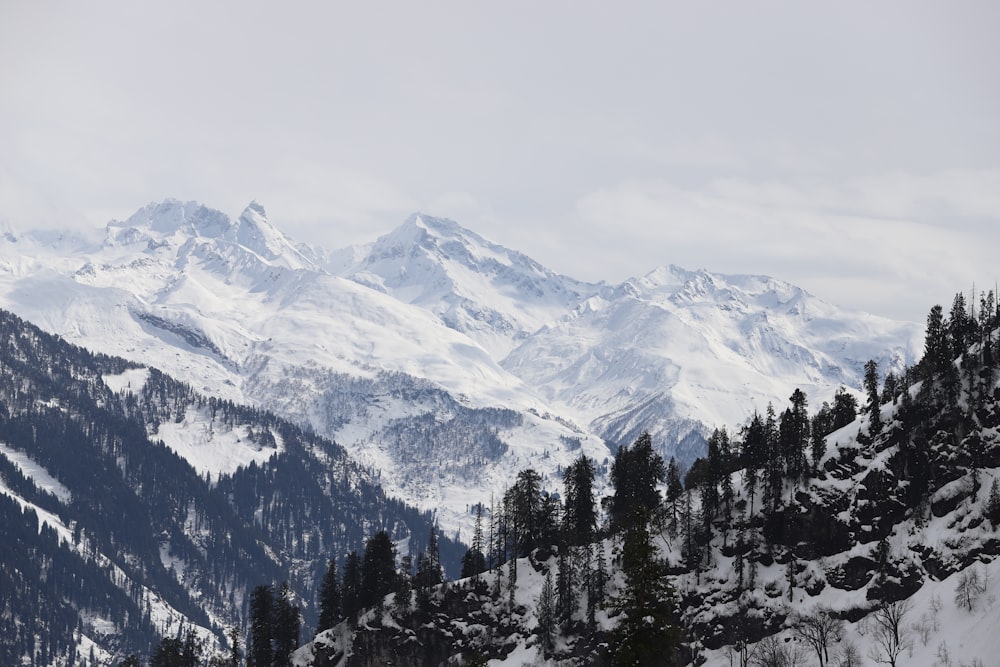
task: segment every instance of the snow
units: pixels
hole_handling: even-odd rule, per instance
[[[126,391],[130,393],[135,393],[145,386],[149,376],[149,368],[137,368],[135,369],[130,369],[118,375],[105,375],[102,379],[107,386],[115,393],[120,393]]]
[[[51,243],[52,233],[0,239],[0,305],[71,342],[160,369],[207,395],[264,407],[337,439],[356,459],[382,469],[386,492],[439,510],[444,529],[467,531],[472,524],[465,507],[499,493],[517,470],[530,464],[554,481],[558,469],[580,453],[564,443],[579,438],[583,452],[602,462],[617,445],[648,427],[665,454],[689,460],[700,453],[694,440],[687,451],[674,451],[675,443],[718,425],[734,429],[770,401],[782,406],[792,387],[802,387],[815,407],[841,384],[856,388],[864,360],[877,357],[884,368],[914,360],[921,327],[839,310],[786,283],[759,276],[727,276],[666,266],[617,286],[587,283],[554,273],[521,254],[488,241],[454,222],[419,214],[371,245],[332,253],[295,244],[269,222],[262,205],[253,201],[236,221],[197,202],[167,201],[148,205],[126,220],[110,222],[100,243],[79,239]],[[393,420],[416,418],[432,410],[390,400],[371,404],[335,424],[328,421],[332,383],[342,376],[378,381],[386,373],[404,373],[416,383],[428,383],[469,408],[510,408],[523,414],[523,425],[501,434],[510,449],[501,460],[486,463],[476,479],[448,478],[419,489],[404,484],[406,463],[379,442],[378,430]],[[165,425],[159,436],[203,473],[220,474],[271,454],[251,447],[241,434],[208,433],[202,417],[188,414],[181,426]],[[105,380],[115,392],[142,386],[142,370]]]
[[[0,453],[17,466],[25,477],[31,479],[36,487],[55,496],[64,504],[69,504],[72,500],[71,491],[49,473],[44,467],[34,461],[24,453],[14,449],[4,443],[0,442]]]
[[[219,475],[233,473],[240,467],[246,467],[252,462],[263,463],[284,449],[280,434],[273,433],[278,448],[264,447],[253,442],[246,427],[230,427],[213,420],[207,408],[199,409],[189,406],[183,420],[179,422],[162,422],[153,436],[162,440],[167,447],[186,460],[202,475],[210,474],[217,479]]]

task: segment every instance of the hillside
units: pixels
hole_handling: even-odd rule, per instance
[[[683,483],[667,469],[665,494],[657,493],[651,521],[622,529],[611,514],[602,539],[583,548],[564,538],[540,542],[525,556],[506,538],[488,542],[484,571],[471,578],[437,587],[425,605],[402,606],[395,600],[326,631],[296,653],[296,665],[426,664],[426,660],[495,665],[620,665],[625,647],[643,640],[659,651],[656,664],[780,667],[795,665],[989,665],[1000,649],[996,634],[1000,539],[1000,313],[992,294],[984,294],[977,311],[958,296],[948,318],[938,306],[929,314],[921,363],[881,382],[871,364],[866,400],[848,409],[852,416],[841,426],[830,420],[834,406],[824,404],[803,422],[804,394],[794,391],[789,408],[766,412],[733,437],[720,428],[710,436],[708,456],[695,462]],[[645,598],[647,641],[624,629],[639,580],[661,595]],[[499,506],[489,526],[522,525],[516,504]],[[636,568],[636,536],[645,534],[650,548],[647,569]],[[613,511],[629,477],[618,477],[607,509]],[[562,581],[581,581],[563,609]],[[569,500],[561,518],[563,531],[572,531]]]
[[[378,485],[376,473],[355,464],[341,447],[264,411],[201,394],[155,369],[72,346],[5,311],[0,311],[0,519],[1,663],[49,665],[103,664],[132,652],[145,656],[160,636],[173,636],[187,628],[212,644],[224,642],[227,628],[244,626],[248,591],[257,584],[288,581],[307,626],[316,622],[315,590],[327,560],[361,548],[372,528],[387,528],[401,544],[419,550],[431,532],[432,517],[388,496]],[[454,571],[459,555],[451,540],[441,538],[442,560]]]

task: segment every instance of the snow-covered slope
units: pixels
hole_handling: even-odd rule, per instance
[[[912,362],[922,334],[916,326],[837,308],[790,284],[762,276],[729,276],[668,266],[590,297],[571,313],[528,338],[502,362],[504,367],[541,391],[543,395],[611,441],[630,442],[646,429],[660,442],[701,444],[693,435],[704,433],[705,424],[731,426],[745,422],[754,412],[764,413],[768,401],[780,406],[787,401],[790,387],[799,387],[809,396],[825,401],[838,385],[858,389],[865,361],[875,358],[882,369],[897,371]],[[681,451],[681,458],[689,460],[701,452]]]
[[[858,388],[863,361],[875,357],[883,369],[913,362],[921,328],[837,309],[789,285],[763,277],[724,276],[669,267],[617,286],[588,284],[556,274],[523,255],[490,242],[450,221],[417,214],[371,245],[332,253],[293,242],[269,222],[262,206],[254,202],[236,219],[197,203],[172,201],[148,205],[125,221],[112,221],[99,241],[57,233],[7,233],[0,241],[0,305],[76,344],[156,366],[205,393],[270,408],[337,439],[358,459],[381,469],[389,491],[426,507],[440,508],[445,527],[469,526],[470,486],[502,490],[516,471],[532,465],[554,484],[559,469],[582,451],[600,461],[647,428],[665,453],[689,461],[702,452],[704,433],[716,425],[736,426],[769,401],[784,404],[789,387],[801,386],[816,405],[842,385]]]
[[[557,274],[524,255],[490,242],[450,220],[415,214],[396,230],[378,239],[361,259],[341,273],[362,284],[387,293],[404,302],[422,306],[439,316],[449,327],[467,334],[490,352],[495,359],[502,359],[517,342],[529,336],[542,326],[560,317],[598,289],[597,285],[583,283]]]
[[[494,485],[499,493],[513,471],[532,465],[551,477],[582,450],[601,460],[610,454],[601,440],[557,418],[532,389],[502,367],[473,338],[442,323],[436,314],[322,269],[317,251],[293,243],[267,222],[263,208],[254,202],[236,221],[199,204],[170,201],[147,206],[125,221],[109,223],[103,243],[10,233],[0,244],[0,303],[25,318],[88,348],[141,361],[169,372],[207,394],[275,409],[342,441],[358,459],[384,469],[389,492],[439,510],[444,527],[457,528],[470,522],[466,495],[469,483]],[[436,456],[458,466],[429,472],[430,480],[417,475],[427,457],[416,456],[411,446],[417,433],[436,448]],[[466,442],[499,437],[489,456],[471,457]],[[186,448],[196,469],[208,469],[215,464],[199,460],[194,449]],[[490,416],[498,408],[514,412],[498,421]]]

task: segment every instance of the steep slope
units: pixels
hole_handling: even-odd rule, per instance
[[[748,438],[694,466],[685,484],[662,501],[659,516],[649,523],[655,557],[641,573],[671,583],[674,623],[682,634],[678,642],[653,628],[654,648],[663,665],[753,666],[894,664],[925,667],[990,665],[1000,649],[996,579],[1000,572],[1000,335],[1000,312],[990,294],[978,322],[962,317],[927,330],[928,355],[899,382],[882,387],[860,417],[836,430],[820,433],[826,447],[810,451],[809,437],[788,450],[792,412],[759,442]],[[364,614],[356,626],[342,622],[296,653],[297,666],[354,666],[389,661],[402,666],[451,661],[496,665],[613,665],[627,636],[620,633],[630,584],[627,566],[639,557],[627,529],[589,547],[543,547],[473,578],[435,588],[421,607],[405,608],[394,602]],[[590,604],[594,581],[603,581],[598,554],[603,554],[611,569],[603,603]],[[561,581],[580,582],[567,619],[560,616]],[[509,553],[504,542],[489,553],[491,563],[502,563]],[[796,474],[792,458],[811,458],[803,474]],[[654,616],[637,613],[649,625]],[[651,609],[660,600],[643,599]]]
[[[816,400],[828,399],[838,386],[859,389],[864,362],[875,358],[881,368],[895,372],[912,363],[920,342],[920,331],[913,325],[839,309],[789,284],[763,276],[727,276],[669,266],[590,297],[567,316],[529,337],[501,364],[610,442],[631,442],[645,429],[682,461],[689,462],[703,453],[707,424],[733,426],[745,423],[754,412],[763,413],[768,402],[784,404],[792,388],[799,387]]]
[[[5,591],[0,619],[0,664],[69,665],[85,659],[148,653],[157,635],[174,636],[185,626],[213,642],[222,640],[226,627],[243,627],[247,594],[254,585],[288,580],[308,625],[314,623],[316,582],[328,560],[362,548],[373,527],[385,527],[403,544],[427,539],[433,518],[385,495],[372,472],[355,465],[340,447],[259,410],[204,396],[150,368],[71,346],[5,311],[0,312],[0,590]],[[450,540],[441,539],[442,558],[453,568],[458,555]]]
[[[597,290],[599,286],[580,282],[554,273],[526,256],[488,241],[450,220],[415,214],[396,230],[378,239],[367,251],[361,260],[341,271],[341,275],[393,296],[399,300],[428,309],[450,328],[467,334],[499,361],[519,342],[542,326],[558,318]]]

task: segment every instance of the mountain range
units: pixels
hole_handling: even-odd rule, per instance
[[[688,464],[704,452],[706,434],[717,425],[737,429],[770,403],[783,404],[791,388],[800,387],[817,406],[840,386],[859,391],[864,362],[873,358],[884,371],[899,371],[916,360],[923,327],[841,309],[780,280],[762,276],[731,276],[667,265],[616,285],[583,282],[555,273],[521,253],[499,246],[449,220],[418,214],[369,245],[331,251],[295,242],[270,223],[261,204],[251,203],[236,220],[198,203],[169,200],[146,206],[124,221],[111,221],[98,239],[57,231],[19,233],[9,229],[0,243],[0,305],[73,343],[154,366],[209,395],[270,410],[343,445],[355,460],[378,471],[386,491],[436,512],[444,529],[470,534],[470,504],[480,501],[486,488],[499,496],[517,470],[534,466],[554,488],[561,470],[581,452],[606,465],[618,447],[648,430],[664,455]],[[194,467],[217,473],[210,464],[193,459]]]

